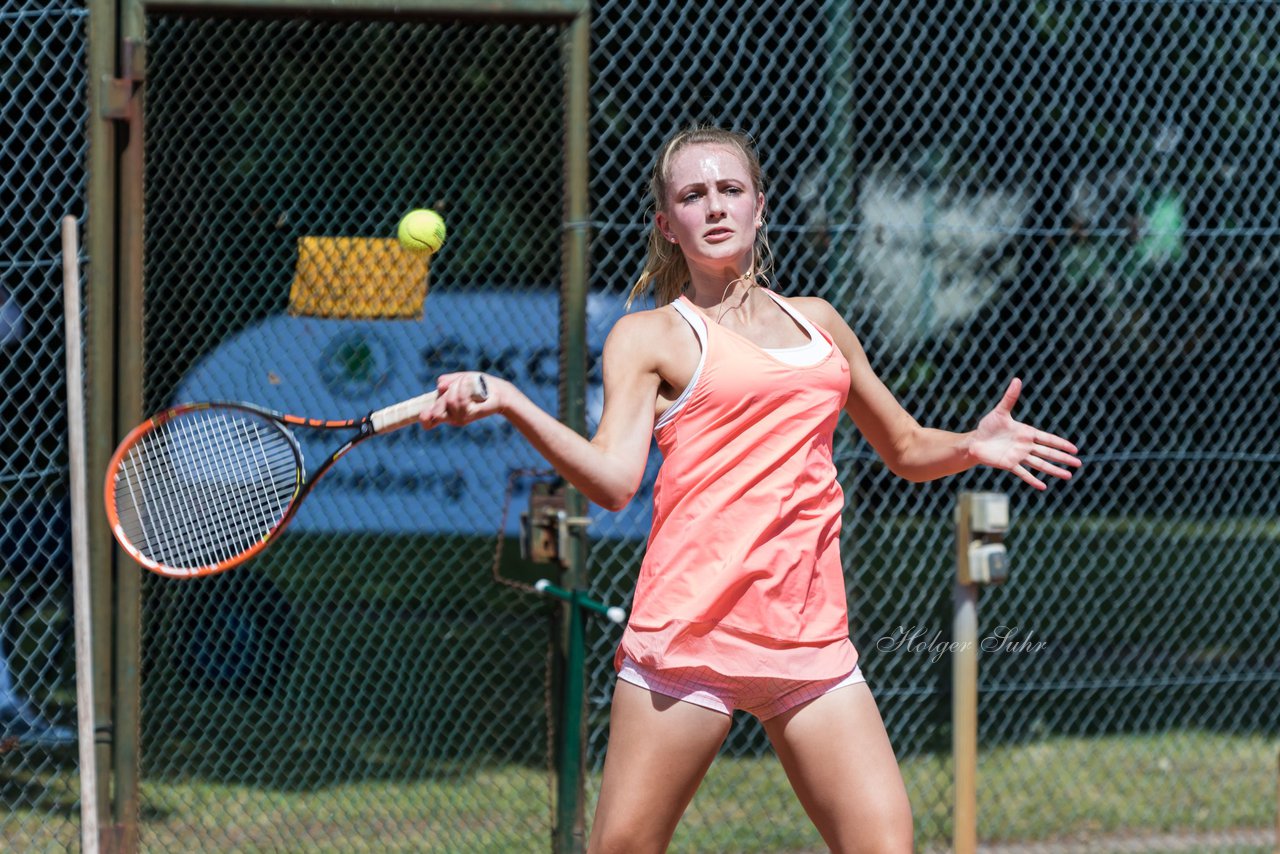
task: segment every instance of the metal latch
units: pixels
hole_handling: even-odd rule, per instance
[[[104,118],[118,120],[127,120],[132,117],[135,101],[135,96],[145,77],[146,59],[146,51],[145,44],[135,38],[127,38],[122,41],[120,49],[120,64],[125,76],[117,77],[104,76],[102,80],[102,96],[101,113]]]
[[[569,515],[566,508],[566,500],[563,488],[554,488],[551,484],[541,483],[535,485],[531,491],[528,510],[521,514],[521,554],[524,559],[536,563],[556,563],[567,567],[569,551],[569,539],[575,531],[587,527],[592,521],[590,517]]]

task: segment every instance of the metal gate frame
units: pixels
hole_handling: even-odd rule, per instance
[[[88,332],[88,470],[104,471],[116,440],[143,417],[143,207],[146,22],[148,14],[323,16],[354,19],[471,20],[560,23],[565,26],[561,49],[566,84],[560,345],[560,419],[580,433],[586,433],[586,285],[589,245],[588,174],[589,0],[181,0],[89,0],[90,105],[87,254],[94,259],[85,287],[92,310]],[[141,579],[137,568],[113,544],[101,502],[89,500],[89,515],[94,637],[94,721],[98,731],[96,803],[103,823],[97,835],[103,852],[138,851],[140,744]],[[557,656],[564,678],[556,716],[556,764],[555,849],[562,853],[584,848],[585,706],[582,623],[579,606],[567,602],[562,606]],[[572,591],[586,588],[585,543],[572,537],[563,583]],[[570,489],[567,513],[585,516],[586,499]]]

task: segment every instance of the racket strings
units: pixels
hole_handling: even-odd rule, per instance
[[[140,553],[159,564],[177,568],[209,567],[226,562],[264,541],[283,520],[299,486],[300,462],[294,445],[283,429],[270,420],[237,410],[204,409],[181,413],[143,436],[122,458],[114,487],[117,511],[123,535]]]

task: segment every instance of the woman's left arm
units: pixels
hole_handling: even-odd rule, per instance
[[[1066,439],[1015,420],[1011,415],[1022,388],[1020,379],[1013,379],[996,407],[981,419],[975,430],[961,433],[923,427],[901,405],[873,371],[858,338],[838,312],[824,299],[806,298],[792,301],[809,319],[826,330],[847,359],[851,370],[850,393],[845,408],[867,440],[895,474],[913,481],[933,480],[983,465],[1010,471],[1034,488],[1042,490],[1047,486],[1035,473],[1066,479],[1073,477],[1071,469],[1081,466],[1076,447]]]

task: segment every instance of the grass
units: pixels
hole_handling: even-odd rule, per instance
[[[530,767],[484,766],[461,759],[448,772],[386,781],[337,783],[297,789],[189,779],[155,780],[144,777],[142,846],[145,851],[326,852],[534,852],[550,850],[552,785],[545,771]],[[1187,731],[1160,735],[1054,738],[984,750],[980,760],[980,835],[986,844],[1090,840],[1090,851],[1108,851],[1106,839],[1150,836],[1159,851],[1156,839],[1275,827],[1277,738]],[[672,844],[672,852],[815,852],[823,849],[774,759],[725,757],[716,762]],[[919,850],[945,850],[950,836],[950,758],[942,756],[905,757],[901,767],[913,800]],[[15,851],[77,850],[75,818],[66,809],[18,810],[0,821],[0,846]],[[587,788],[594,793],[599,778],[591,777]],[[1259,851],[1244,844],[1231,850]]]
[[[296,538],[248,570],[197,586],[151,584],[146,609],[142,844],[145,851],[537,852],[550,850],[552,787],[544,769],[546,606],[491,579],[492,544],[449,542],[428,547],[412,538]],[[1273,523],[1233,520],[1229,523],[1078,520],[1062,525],[1028,521],[1017,528],[1018,581],[984,596],[984,626],[1003,618],[1051,639],[1059,658],[1044,657],[1044,672],[1013,671],[1006,681],[1170,677],[1170,684],[1102,694],[1092,688],[984,694],[984,718],[1005,742],[985,741],[980,768],[980,831],[988,845],[1145,837],[1151,850],[1261,850],[1247,847],[1159,846],[1159,839],[1275,827],[1277,739],[1216,731],[1235,722],[1265,728],[1274,718],[1274,686],[1183,685],[1179,680],[1263,669],[1276,659],[1276,613],[1256,604],[1274,599],[1278,530]],[[673,842],[676,852],[810,852],[823,850],[774,759],[725,755],[714,767]],[[0,851],[77,851],[75,757],[48,760],[19,751],[0,757]],[[951,775],[945,732],[923,704],[886,695],[882,700],[895,742],[911,747],[902,764],[914,807],[920,851],[949,848]],[[942,623],[924,592],[906,596],[919,613],[904,611],[903,580],[890,562],[941,574],[950,558],[933,554],[917,520],[886,524],[857,556],[863,626]],[[247,685],[211,684],[188,640],[223,615],[257,612],[263,624],[260,672],[243,661]],[[887,684],[936,686],[936,669],[922,656],[880,654]],[[1205,727],[1150,735],[1117,734],[1155,720]],[[1167,654],[1172,665],[1158,667],[1124,650]],[[1087,552],[1064,552],[1062,542],[1082,535],[1092,544]],[[1186,578],[1194,578],[1198,606],[1186,605]],[[1001,659],[984,659],[984,675],[999,677]],[[270,664],[286,676],[272,692]],[[233,588],[256,576],[272,586]],[[1069,724],[1075,736],[1045,735]],[[1041,661],[1008,656],[1004,664]],[[927,588],[918,572],[912,591]]]
[[[1266,829],[1275,827],[1277,739],[1201,732],[1177,732],[1163,735],[1056,738],[986,750],[980,755],[979,782],[980,838],[987,843],[1029,842],[1130,835],[1224,832],[1244,828]],[[721,759],[714,768],[673,843],[672,851],[794,852],[823,850],[774,762]],[[906,757],[900,764],[912,801],[919,850],[949,848],[951,815],[951,760],[949,755]]]

